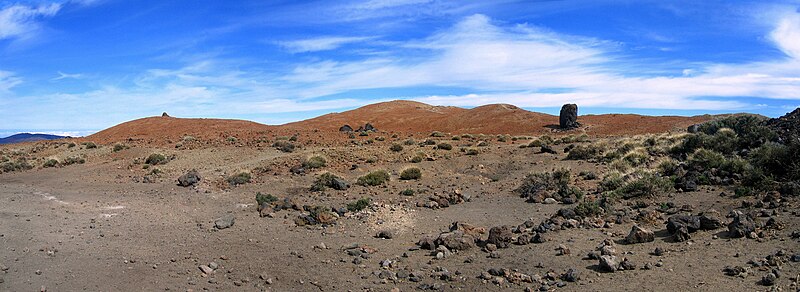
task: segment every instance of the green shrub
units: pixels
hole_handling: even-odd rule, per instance
[[[482,141],[478,143],[477,146],[478,147],[484,147],[489,146],[489,143],[486,141]]]
[[[414,163],[418,163],[422,162],[425,158],[426,157],[425,153],[421,152],[418,152],[415,156],[411,158],[411,162]]]
[[[448,150],[452,150],[452,145],[447,143],[441,143],[436,146],[438,148],[436,149]]]
[[[601,181],[599,185],[601,190],[605,192],[614,191],[620,188],[625,182],[621,174],[617,172],[613,172],[606,175]]]
[[[466,149],[465,152],[466,155],[478,155],[480,153],[478,149],[470,148],[468,149]]]
[[[388,149],[394,152],[399,152],[403,150],[403,146],[397,143],[393,143]]]
[[[426,139],[423,143],[425,145],[435,145],[438,143],[434,140],[430,139]]]
[[[277,201],[279,199],[278,198],[270,194],[265,195],[260,192],[257,192],[255,198],[257,202],[258,206],[260,206],[264,204],[265,203],[269,204]]]
[[[596,201],[583,201],[577,205],[574,209],[575,214],[581,217],[592,217],[602,215],[603,211],[602,209]]]
[[[331,188],[337,190],[344,190],[350,187],[346,180],[331,173],[327,172],[318,176],[314,183],[312,184],[311,191],[322,191],[327,188]]]
[[[421,178],[422,174],[420,169],[415,167],[411,167],[413,168],[408,168],[402,171],[400,177],[400,179],[405,180],[416,180]]]
[[[186,135],[188,136],[185,136],[181,139],[185,142],[192,142],[196,140],[197,139],[193,136]]]
[[[159,154],[155,153],[148,156],[145,161],[146,164],[151,165],[165,164],[169,161],[168,160],[163,154]]]
[[[709,170],[713,168],[719,168],[725,161],[725,156],[715,151],[702,148],[695,151],[688,160],[688,166],[693,169],[704,170]]]
[[[62,165],[66,165],[79,164],[83,164],[85,163],[85,159],[80,157],[68,157],[63,160]]]
[[[81,144],[85,146],[85,149],[93,149],[97,148],[97,145],[95,143],[91,142],[85,142]]]
[[[578,145],[570,150],[566,158],[568,160],[586,160],[595,159],[599,157],[603,154],[603,150],[601,147],[594,145],[591,144],[587,145]]]
[[[456,141],[462,140],[461,139],[461,137],[459,136],[453,136],[451,139],[451,140]]]
[[[54,159],[48,159],[44,162],[43,167],[46,168],[54,167],[58,166],[59,163],[58,160]]]
[[[306,168],[313,169],[318,168],[325,167],[327,162],[325,158],[321,156],[313,156],[308,158],[302,162],[302,166]]]
[[[357,212],[362,210],[368,207],[370,203],[370,199],[368,198],[363,198],[354,202],[348,203],[346,206],[347,210],[351,212]]]
[[[357,184],[364,186],[376,186],[381,185],[387,182],[390,177],[388,173],[384,170],[376,170],[378,171],[373,171],[363,176],[358,178]]]
[[[369,133],[365,132],[367,131],[363,131],[359,133],[359,137],[360,136],[364,137],[369,136]]]
[[[112,152],[118,152],[123,150],[127,148],[125,145],[119,144],[115,144],[113,147]]]
[[[638,177],[630,180],[615,191],[624,198],[627,199],[646,196],[654,196],[662,192],[666,192],[672,188],[674,184],[667,178],[660,177],[656,174],[647,172],[641,172],[637,174]]]
[[[235,137],[231,136],[229,137],[227,137],[226,141],[229,143],[235,143],[239,140]]]
[[[407,196],[412,196],[416,194],[415,190],[411,189],[406,189],[402,191],[401,190],[400,195]]]
[[[528,198],[535,195],[541,191],[556,191],[562,188],[567,188],[571,177],[569,169],[560,169],[552,172],[544,172],[530,173],[523,179],[523,183],[514,191],[518,192],[523,197]]]
[[[72,148],[76,146],[76,144],[72,142],[70,142],[67,146],[68,148]]]
[[[288,141],[295,142],[298,140],[298,135],[296,134],[294,135],[292,135],[288,140]]]
[[[403,144],[407,146],[415,145],[416,143],[416,141],[414,139],[410,138],[405,140],[404,140]]]
[[[586,180],[594,180],[598,178],[597,174],[595,172],[591,171],[581,171],[579,174],[579,176]]]
[[[230,185],[239,185],[249,183],[251,180],[251,174],[247,172],[241,172],[234,175],[229,176],[226,180]]]
[[[447,136],[443,133],[438,131],[433,131],[435,132],[432,132],[430,136],[433,137],[443,137]]]
[[[272,146],[281,152],[290,153],[294,151],[296,147],[293,143],[283,140],[279,140],[275,142],[274,142]]]
[[[15,161],[10,161],[0,164],[0,170],[2,170],[2,172],[9,172],[21,170],[28,170],[33,168],[33,165],[29,164],[25,158],[19,158]]]
[[[376,137],[375,140],[378,141],[382,142],[386,140],[386,138],[382,136],[378,136],[380,137]]]

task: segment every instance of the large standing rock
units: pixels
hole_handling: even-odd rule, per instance
[[[471,236],[467,235],[462,231],[458,230],[451,232],[447,232],[440,234],[435,242],[437,246],[440,245],[444,246],[451,250],[465,250],[469,249],[475,245],[475,239]]]
[[[654,232],[648,230],[640,227],[638,225],[634,225],[626,238],[626,242],[629,244],[650,242],[655,241]]]
[[[193,169],[178,178],[178,182],[180,186],[186,187],[191,186],[197,183],[201,180],[201,177],[197,171]]]
[[[560,113],[560,117],[559,124],[561,129],[571,129],[579,127],[581,125],[577,122],[578,112],[578,108],[576,104],[566,104],[561,107]]]

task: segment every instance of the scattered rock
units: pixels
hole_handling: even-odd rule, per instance
[[[763,276],[761,280],[761,284],[765,286],[773,286],[775,283],[777,279],[777,277],[775,274],[775,273],[770,272]]]
[[[601,270],[608,272],[614,272],[618,270],[620,266],[616,256],[608,255],[602,255],[599,260],[599,266]]]
[[[543,203],[546,204],[554,204],[558,203],[558,201],[551,197],[547,197],[549,198],[544,199]]]
[[[197,170],[193,169],[186,173],[187,174],[182,175],[177,179],[180,186],[187,187],[194,185],[200,181],[201,177]]]
[[[392,239],[393,237],[393,232],[389,230],[380,230],[376,236],[377,238],[388,239]]]
[[[213,269],[207,265],[202,265],[198,267],[204,274],[208,275],[214,273],[214,269]]]
[[[216,219],[215,223],[215,227],[218,229],[225,229],[230,227],[234,225],[235,219],[235,218],[233,214],[228,213],[217,219]]]
[[[630,231],[628,235],[625,240],[628,244],[632,244],[650,242],[654,241],[655,237],[654,232],[648,230],[640,227],[638,225],[634,225]]]
[[[733,211],[733,221],[728,225],[729,235],[734,238],[739,238],[747,236],[751,233],[755,232],[756,226],[754,220],[750,216],[739,211]]]
[[[542,150],[539,152],[544,153],[557,154],[557,153],[551,146],[547,145],[543,145],[539,148]]]
[[[570,282],[577,282],[580,278],[580,273],[577,269],[571,268],[570,268],[563,274],[562,274],[560,278],[565,281]]]

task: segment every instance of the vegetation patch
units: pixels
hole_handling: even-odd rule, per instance
[[[229,184],[234,186],[239,185],[245,184],[251,182],[251,174],[247,172],[241,172],[230,176],[226,178],[226,180]]]
[[[376,186],[384,184],[388,181],[390,177],[388,172],[384,170],[376,170],[378,171],[373,171],[363,176],[358,178],[357,183],[358,185],[367,186]]]
[[[306,168],[313,169],[325,167],[327,162],[325,158],[321,156],[312,156],[302,161],[302,166]]]
[[[405,180],[416,180],[421,178],[422,174],[420,169],[415,167],[411,167],[413,168],[408,168],[402,171],[400,175],[400,179]]]

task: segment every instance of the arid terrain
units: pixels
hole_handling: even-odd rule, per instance
[[[247,121],[153,117],[127,122],[83,138],[3,145],[0,159],[0,291],[199,291],[204,290],[241,291],[670,291],[800,291],[800,216],[796,164],[773,153],[793,157],[796,119],[772,120],[734,116],[659,117],[628,115],[579,115],[580,128],[559,131],[559,117],[531,112],[509,105],[489,105],[467,110],[397,100],[275,127]],[[762,128],[773,132],[751,139]],[[355,131],[339,131],[346,123]]]

